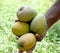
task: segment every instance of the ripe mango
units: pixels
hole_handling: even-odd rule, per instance
[[[30,30],[35,33],[42,34],[46,32],[47,26],[45,16],[41,14],[38,14],[32,21],[30,25]]]
[[[17,40],[17,46],[19,50],[24,51],[25,51],[32,48],[34,45],[35,47],[36,41],[36,39],[34,34],[32,33],[27,33],[23,35]]]
[[[29,25],[27,23],[19,22],[20,21],[16,22],[15,23],[12,28],[13,35],[14,34],[18,36],[20,36],[24,34],[29,32]]]

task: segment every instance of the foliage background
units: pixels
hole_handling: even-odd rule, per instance
[[[0,53],[17,53],[18,50],[16,46],[16,41],[15,36],[12,32],[11,29],[14,23],[14,19],[15,20],[17,16],[16,17],[16,13],[18,9],[19,8],[24,5],[29,5],[33,7],[37,10],[38,13],[45,14],[48,9],[54,4],[55,0],[0,0]],[[60,20],[54,24],[48,31],[45,38],[40,42],[37,42],[36,46],[33,52],[31,53],[60,53]]]

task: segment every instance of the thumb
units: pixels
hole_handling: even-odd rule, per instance
[[[35,34],[36,40],[38,41],[42,41],[42,40],[45,36],[45,34],[38,35],[40,34]]]

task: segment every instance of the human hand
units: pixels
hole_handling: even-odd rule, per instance
[[[40,34],[35,34],[36,40],[37,42],[42,40],[45,36],[45,34],[38,35]],[[34,46],[25,52],[30,53],[31,53],[34,49],[36,45]],[[23,53],[24,51],[19,50],[19,52],[17,53]],[[18,22],[20,20],[16,19],[15,22]],[[16,36],[17,41],[20,37]]]

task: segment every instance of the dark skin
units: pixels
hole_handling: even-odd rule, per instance
[[[50,9],[46,12],[45,16],[47,24],[47,30],[56,22],[60,19],[60,0],[56,0],[56,1]],[[40,34],[42,35],[35,34],[35,36],[37,41],[41,41],[45,36],[45,34]],[[28,52],[26,53],[31,53],[35,47],[35,46],[30,49],[26,51]],[[19,50],[19,52],[17,53],[22,53],[24,52]],[[15,22],[16,22],[20,20],[15,20]],[[18,39],[18,38],[17,37],[17,39]]]

